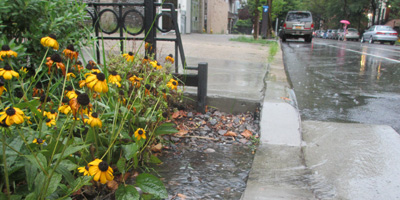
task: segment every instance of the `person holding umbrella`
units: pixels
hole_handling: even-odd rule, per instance
[[[339,22],[344,24],[343,30],[344,29],[343,35],[344,33],[343,41],[346,41],[347,28],[347,24],[348,25],[351,23],[347,20],[342,20]]]

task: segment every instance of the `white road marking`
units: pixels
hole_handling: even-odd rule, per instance
[[[340,47],[328,44],[321,43],[317,43],[313,42],[315,43],[313,44],[324,45],[340,49],[344,49],[344,50],[353,52],[358,53],[364,55],[373,56],[379,58],[385,59],[393,62],[400,63],[400,60],[398,60],[382,56],[372,54],[354,50]]]

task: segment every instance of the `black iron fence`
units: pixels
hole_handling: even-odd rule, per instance
[[[164,4],[155,2],[151,0],[147,0],[142,3],[87,3],[88,7],[87,10],[92,20],[95,36],[98,40],[96,42],[96,53],[97,61],[100,62],[100,39],[105,40],[119,40],[121,54],[124,50],[124,40],[143,40],[151,46],[145,53],[154,55],[154,59],[157,59],[157,41],[167,41],[174,42],[175,52],[175,72],[174,76],[180,79],[187,86],[197,86],[197,110],[201,112],[205,112],[207,92],[207,79],[208,67],[207,63],[199,63],[198,67],[186,67],[186,60],[177,21],[177,15],[174,5],[169,3]],[[112,16],[117,22],[108,27],[103,27],[101,24],[102,17],[107,15]],[[180,61],[183,68],[189,70],[197,70],[198,74],[178,74],[178,62]],[[175,30],[175,38],[169,38],[157,37],[157,30],[163,33],[169,32]],[[169,21],[172,26],[168,28],[162,28],[158,26],[162,16]],[[157,14],[157,8],[164,11]],[[129,36],[124,36],[125,32]],[[131,28],[128,23],[133,25]]]

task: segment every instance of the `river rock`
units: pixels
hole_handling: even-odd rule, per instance
[[[215,150],[211,148],[207,148],[204,152],[205,153],[214,153],[215,151]]]

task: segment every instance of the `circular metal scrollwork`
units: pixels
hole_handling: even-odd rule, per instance
[[[118,14],[113,10],[111,9],[105,9],[100,12],[99,11],[98,18],[99,21],[97,22],[101,31],[107,34],[111,34],[116,32],[118,30],[119,26]],[[104,27],[102,27],[101,22],[101,18],[104,13],[107,13],[105,12],[110,12],[114,15],[116,20],[117,20],[116,23],[117,23],[115,27],[115,28],[110,31],[108,31],[104,30]]]
[[[94,28],[94,26],[96,18],[96,13],[92,13],[94,12],[89,10],[90,9],[84,9],[86,10],[88,15],[90,16],[90,22],[88,22],[89,20],[85,20],[84,23],[85,25],[89,25],[90,23],[90,30],[93,30]]]
[[[172,28],[166,29],[162,29],[158,26],[160,17],[165,16],[171,20],[171,24],[173,24],[172,18],[170,13],[164,12],[163,12],[159,14],[158,15],[156,19],[156,25],[157,23],[156,27],[158,30],[164,33],[168,32],[172,30]]]
[[[135,9],[131,9],[126,12],[125,13],[122,19],[123,19],[123,27],[126,32],[131,35],[137,35],[141,34],[144,30],[144,16],[139,11]],[[127,17],[129,13],[133,13],[138,15],[141,19],[142,21],[142,25],[139,31],[135,32],[131,32],[131,31],[127,29],[126,21],[126,17]]]

